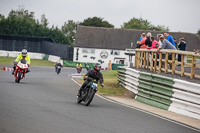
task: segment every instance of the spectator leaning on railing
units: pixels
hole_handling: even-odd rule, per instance
[[[168,41],[172,43],[174,47],[176,47],[175,42],[172,36],[170,35],[168,34],[170,33],[165,32],[164,35]]]
[[[162,46],[162,42],[160,41],[160,37],[164,35],[162,34],[157,34],[157,39],[159,44],[159,48],[163,47]]]
[[[143,37],[144,34],[145,36],[145,33],[142,33],[140,38],[139,41],[141,41]]]
[[[159,47],[159,42],[154,39],[154,37],[151,37],[150,40],[152,42],[152,46],[150,47],[146,47],[149,49],[158,49]]]
[[[146,48],[145,41],[146,41],[146,37],[145,34],[142,34],[142,38],[143,37],[141,41],[139,43],[141,49],[142,49]]]
[[[167,40],[163,37],[165,36],[160,36],[160,40],[162,44],[161,48],[160,46],[159,49],[158,48],[157,52],[160,52],[161,49],[165,49],[178,50],[174,47],[176,46],[171,45],[173,44],[171,43]],[[172,60],[172,55],[170,52],[168,55],[168,59],[171,60]],[[170,69],[172,69],[172,65],[173,64],[169,63]],[[162,58],[165,59],[165,53],[163,53]],[[163,62],[162,64],[162,68],[164,66]]]
[[[149,47],[153,46],[152,45],[152,41],[151,43],[150,39],[152,35],[149,31],[146,36],[147,37],[145,41],[145,45]]]

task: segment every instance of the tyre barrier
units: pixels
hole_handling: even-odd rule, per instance
[[[118,67],[118,83],[123,86],[128,90],[131,91],[136,94],[135,100],[136,98],[136,100],[147,104],[156,107],[166,110],[184,115],[198,119],[200,119],[200,84],[193,83],[186,81],[178,79],[175,79],[155,74],[137,71],[137,70],[126,67]]]

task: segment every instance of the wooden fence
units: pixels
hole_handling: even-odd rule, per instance
[[[194,52],[175,50],[166,50],[162,49],[159,53],[157,53],[157,49],[150,49],[152,50],[146,49],[135,49],[135,67],[138,68],[150,69],[150,71],[154,71],[154,72],[158,71],[158,73],[162,73],[160,72],[163,71],[166,73],[171,72],[169,73],[175,74],[179,74],[182,76],[190,76],[191,79],[195,77],[196,78],[200,78],[200,75],[195,74],[195,69],[200,68],[200,64],[196,62],[197,57],[200,57],[200,55],[194,53]],[[191,68],[191,72],[190,73],[184,72],[185,65],[186,66]],[[181,56],[181,62],[178,62],[176,59],[176,54],[182,55]],[[186,56],[190,56],[191,58],[191,63],[186,63],[188,62],[183,59],[188,57]],[[175,67],[176,65],[180,65],[181,67],[181,71],[175,70]],[[172,68],[168,68],[168,64],[172,64]],[[172,58],[170,61],[168,58],[169,55],[173,57]],[[162,55],[165,55],[165,58],[163,59]],[[158,57],[159,54],[159,59]],[[163,66],[165,67],[162,67]]]

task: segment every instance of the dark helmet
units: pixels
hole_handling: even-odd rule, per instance
[[[94,71],[95,69],[98,73],[101,69],[101,65],[98,63],[96,63],[94,67]]]

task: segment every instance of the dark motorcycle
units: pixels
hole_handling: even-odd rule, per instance
[[[88,79],[90,80],[88,84],[86,86],[81,92],[81,96],[79,97],[77,97],[77,103],[81,103],[82,101],[86,104],[84,105],[87,106],[92,102],[94,96],[98,89],[97,90],[98,84],[98,83],[92,79]]]
[[[57,76],[61,71],[61,66],[57,66],[56,69]]]
[[[25,73],[26,73],[28,69],[28,65],[25,59],[23,59],[17,63],[16,68],[14,72],[15,80],[15,82],[19,83],[21,79],[23,79],[25,75]]]

